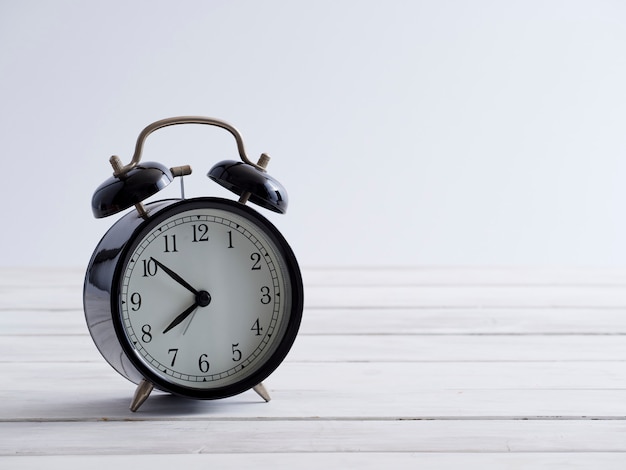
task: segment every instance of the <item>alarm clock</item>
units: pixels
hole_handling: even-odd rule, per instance
[[[185,116],[161,120],[149,125],[140,133],[131,162],[125,166],[116,155],[109,159],[115,173],[94,191],[91,210],[97,219],[129,210],[106,233],[95,248],[85,274],[83,300],[86,322],[93,341],[104,358],[118,373],[137,385],[130,409],[136,412],[154,389],[193,399],[217,399],[232,396],[253,388],[266,402],[271,399],[262,382],[282,363],[294,342],[301,322],[304,296],[301,273],[295,255],[284,237],[268,219],[250,207],[248,202],[277,213],[286,213],[288,200],[285,188],[265,171],[270,158],[264,153],[255,164],[246,154],[241,134],[231,124],[215,118]],[[216,126],[229,131],[236,140],[240,160],[226,160],[216,163],[207,174],[209,178],[239,196],[237,200],[214,197],[185,198],[183,177],[192,173],[190,166],[167,167],[157,162],[141,162],[143,144],[148,135],[160,128],[181,124],[202,124]],[[181,180],[181,198],[144,202],[176,178]]]

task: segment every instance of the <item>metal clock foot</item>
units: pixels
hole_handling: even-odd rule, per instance
[[[262,398],[267,402],[268,402],[272,399],[271,398],[267,390],[264,386],[263,383],[260,383],[254,387],[253,388],[254,391]]]
[[[149,382],[147,380],[143,379],[139,384],[136,390],[132,401],[130,407],[131,412],[136,412],[139,408],[146,400],[150,394],[153,389],[153,385]]]

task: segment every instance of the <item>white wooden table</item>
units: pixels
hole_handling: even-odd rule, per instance
[[[135,387],[111,369],[99,355],[88,334],[82,311],[82,269],[0,269],[0,469],[92,469],[141,467],[198,469],[287,468],[300,470],[326,468],[471,468],[492,469],[515,468],[626,468],[626,270],[432,269],[417,269],[305,269],[305,313],[300,335],[286,361],[265,383],[274,400],[266,404],[252,391],[221,401],[192,401],[154,393],[136,414],[127,409]]]

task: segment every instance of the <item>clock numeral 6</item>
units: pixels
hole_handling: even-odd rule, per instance
[[[202,354],[199,358],[198,365],[201,372],[205,373],[209,371],[210,364],[209,363],[206,359],[208,358],[207,354]]]

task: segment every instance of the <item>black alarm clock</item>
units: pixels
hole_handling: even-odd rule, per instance
[[[83,296],[84,310],[88,329],[99,351],[111,366],[123,376],[138,385],[129,409],[136,411],[154,388],[180,396],[197,399],[217,399],[231,396],[253,389],[268,402],[270,397],[262,383],[284,360],[295,340],[302,316],[304,294],[301,273],[295,255],[285,239],[273,224],[245,203],[252,203],[278,213],[286,213],[288,200],[285,188],[265,172],[269,157],[263,153],[256,164],[247,157],[240,133],[231,125],[218,119],[203,117],[177,117],[154,122],[140,133],[131,163],[124,166],[116,155],[110,159],[115,173],[94,191],[92,208],[95,218],[103,218],[133,207],[112,226],[97,245],[86,270]],[[148,135],[159,128],[179,124],[208,124],[226,129],[235,137],[241,161],[227,160],[214,164],[207,176],[239,196],[238,201],[212,197],[184,198],[161,200],[149,203],[143,202],[174,180],[192,172],[189,166],[167,167],[155,162],[141,162],[142,145]]]

